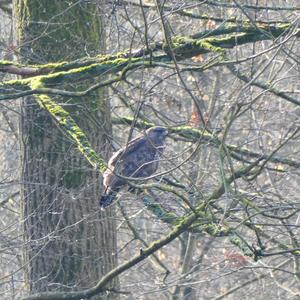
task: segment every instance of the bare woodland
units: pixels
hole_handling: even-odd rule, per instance
[[[296,0],[192,0],[188,1],[140,0],[118,1],[0,0],[0,120],[0,177],[0,299],[52,300],[99,299],[137,299],[200,300],[235,299],[300,299],[300,77],[300,3]],[[106,169],[109,157],[134,137],[157,124],[169,130],[165,151],[157,172],[148,180],[127,180],[132,189],[123,189],[109,208],[100,209],[99,200],[103,192],[102,175]]]

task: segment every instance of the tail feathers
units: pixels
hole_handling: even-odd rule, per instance
[[[105,208],[111,204],[115,198],[117,194],[117,192],[115,191],[111,191],[107,194],[104,194],[100,199],[100,207]]]

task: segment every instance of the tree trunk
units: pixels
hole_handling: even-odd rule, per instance
[[[101,193],[101,177],[85,160],[66,135],[60,130],[47,112],[39,107],[33,98],[25,98],[22,107],[21,129],[23,156],[22,182],[23,186],[23,206],[25,237],[25,261],[28,265],[27,278],[31,293],[52,290],[76,290],[90,287],[95,284],[100,277],[116,265],[116,241],[115,224],[112,217],[114,212],[109,209],[104,213],[99,211],[98,201]],[[54,61],[71,60],[104,51],[105,39],[99,8],[101,4],[96,5],[86,1],[34,0],[15,0],[14,6],[20,54],[20,61],[28,63],[44,63]],[[62,98],[55,97],[54,100],[63,104],[87,135],[95,150],[107,157],[109,146],[106,136],[111,132],[111,127],[108,103],[105,100],[105,92],[101,91],[80,99]],[[56,88],[67,89],[72,86],[61,85]],[[82,83],[78,88],[84,88],[87,83]],[[111,294],[108,298],[117,298]],[[115,288],[118,282],[114,282]]]

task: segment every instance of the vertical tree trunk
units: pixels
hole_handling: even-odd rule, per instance
[[[23,184],[23,204],[25,239],[25,258],[28,265],[27,277],[31,293],[50,290],[77,290],[92,286],[101,276],[116,265],[116,245],[115,224],[112,217],[113,212],[109,210],[104,214],[99,211],[98,200],[101,193],[101,179],[98,173],[92,169],[65,134],[58,129],[48,113],[37,105],[33,98],[25,98],[22,107],[21,134],[22,138],[23,158],[22,180]],[[20,58],[23,62],[38,63],[45,63],[53,61],[71,60],[103,51],[105,46],[105,39],[99,6],[88,1],[32,0],[15,0],[14,9],[17,25],[18,40],[20,48]],[[79,125],[87,134],[95,150],[107,155],[108,147],[106,137],[111,131],[109,107],[104,98],[105,94],[101,91],[87,97],[78,99],[62,98],[55,97],[54,100],[65,104],[64,108],[68,110]],[[75,87],[62,85],[57,88],[73,88]],[[84,84],[75,85],[79,88],[84,88]],[[116,299],[114,294],[108,297]]]

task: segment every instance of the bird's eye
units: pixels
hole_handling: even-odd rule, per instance
[[[159,134],[165,136],[169,133],[168,132],[165,128],[160,128],[158,131]]]

